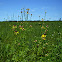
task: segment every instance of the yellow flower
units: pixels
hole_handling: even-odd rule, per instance
[[[19,28],[22,29],[22,28],[23,27]]]
[[[13,29],[18,27],[15,25],[14,24],[12,28],[13,28]]]
[[[45,27],[43,26],[40,28],[45,29]]]
[[[47,40],[45,39],[46,35],[43,34],[41,37],[43,40]]]
[[[45,37],[44,38],[47,36],[43,34],[41,37],[41,38]]]
[[[45,44],[48,45],[48,43]]]
[[[31,27],[32,27],[32,25],[28,26]]]
[[[26,30],[24,27],[22,30]]]
[[[29,8],[25,10],[31,10]]]
[[[46,28],[45,32],[48,31]]]
[[[18,32],[16,30],[14,34],[16,34],[16,35],[20,33]]]
[[[43,40],[46,40],[44,37]]]
[[[17,32],[18,34],[20,33],[18,32]]]
[[[48,56],[48,54],[45,54],[45,56]]]

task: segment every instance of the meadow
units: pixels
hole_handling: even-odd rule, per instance
[[[22,21],[24,22],[20,21],[22,22],[0,22],[0,62],[62,62],[62,22],[60,21],[54,21],[56,22],[52,21],[46,21],[42,22],[44,21],[32,22]]]

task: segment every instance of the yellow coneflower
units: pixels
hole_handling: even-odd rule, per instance
[[[24,27],[22,30],[26,30]]]
[[[32,14],[31,15],[32,17]]]
[[[29,8],[25,10],[31,10]]]
[[[32,27],[32,25],[28,26],[31,27]]]
[[[45,29],[45,27],[43,26],[40,28]]]
[[[15,36],[16,35],[20,33],[17,31],[14,32]]]
[[[41,37],[41,38],[45,37],[44,38],[47,36],[43,34]]]
[[[47,40],[45,39],[46,35],[43,34],[41,37],[43,40]]]
[[[22,28],[23,27],[19,28],[22,29]]]
[[[18,27],[15,25],[14,24],[12,28],[13,28],[13,29]]]
[[[30,14],[28,12],[27,10],[27,14]]]

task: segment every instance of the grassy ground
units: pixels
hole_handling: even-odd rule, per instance
[[[58,21],[54,22],[41,22],[37,21],[39,22],[17,22],[19,23],[15,22],[0,22],[0,49],[1,47],[0,52],[0,62],[61,62],[62,60],[62,22]],[[47,35],[45,39],[47,40],[43,40],[41,37],[45,32],[46,28],[48,30],[45,35]],[[45,29],[41,28],[43,25]],[[13,27],[13,25],[17,25],[15,26],[16,28]],[[45,26],[49,25],[48,26],[48,27]],[[22,25],[22,29],[21,27]],[[18,32],[15,32],[16,31]]]

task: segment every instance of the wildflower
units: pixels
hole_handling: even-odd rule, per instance
[[[17,44],[20,45],[20,43]]]
[[[16,30],[14,34],[16,34],[16,35],[20,33],[18,32]]]
[[[22,23],[22,22],[21,21],[21,23]]]
[[[14,27],[13,30],[15,30]]]
[[[27,30],[23,28],[22,30]]]
[[[31,27],[32,27],[32,25],[28,26]]]
[[[41,37],[46,37],[46,35],[42,35]]]
[[[40,28],[45,29],[45,27],[43,26]]]
[[[22,28],[23,27],[19,28],[22,29]]]
[[[41,37],[43,40],[47,40],[45,39],[46,35],[43,34]]]
[[[33,41],[36,42],[37,42],[37,40]]]
[[[18,26],[21,27],[21,25]]]
[[[48,43],[45,44],[48,45]]]
[[[49,25],[45,26],[48,27],[48,26]]]
[[[24,30],[24,29],[25,28],[21,29]]]
[[[43,38],[41,39],[45,40],[47,39]]]
[[[23,26],[22,27],[23,29]]]
[[[46,35],[46,32],[43,34]]]
[[[32,14],[31,15],[32,17]]]
[[[48,54],[45,54],[45,56],[48,56]]]
[[[28,12],[27,10],[27,14],[30,14]]]
[[[46,28],[45,32],[48,31]]]
[[[15,25],[13,25],[13,29],[16,28],[18,27]]]
[[[36,45],[39,46],[39,44]]]
[[[29,8],[25,10],[31,10]]]

